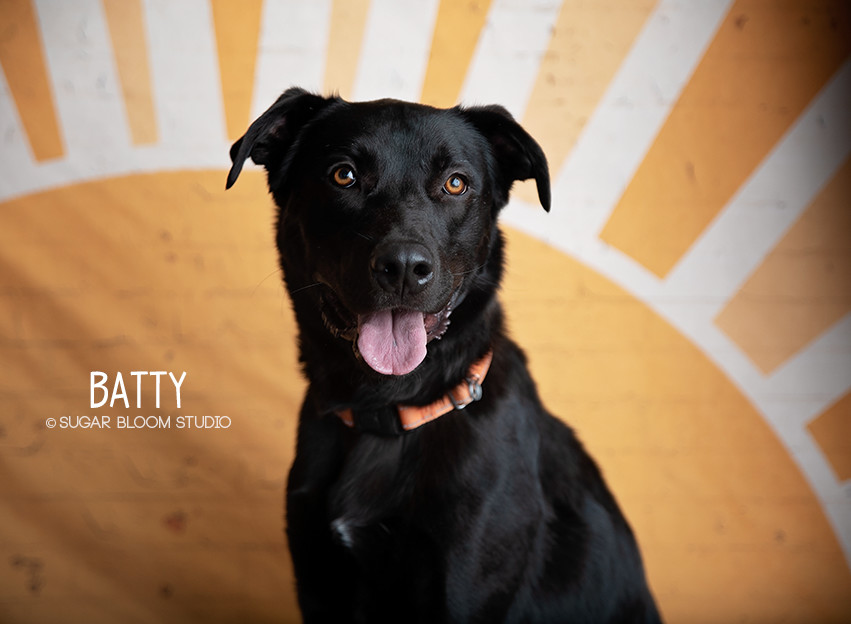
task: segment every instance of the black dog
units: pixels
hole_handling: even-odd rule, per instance
[[[301,410],[296,456],[287,485],[287,530],[305,622],[427,622],[658,622],[634,537],[595,465],[570,430],[544,410],[520,349],[507,337],[496,292],[503,270],[503,240],[496,221],[515,180],[535,178],[542,207],[550,209],[549,173],[541,147],[500,106],[442,109],[392,100],[351,103],[290,88],[233,144],[227,186],[234,184],[248,156],[267,170],[269,187],[278,206],[277,247],[299,328],[301,362],[310,385]]]

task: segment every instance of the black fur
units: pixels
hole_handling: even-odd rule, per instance
[[[544,411],[521,350],[507,337],[496,291],[503,273],[503,240],[496,221],[514,180],[535,178],[542,207],[549,210],[550,192],[546,160],[539,146],[500,106],[440,109],[392,100],[352,103],[291,88],[233,146],[228,188],[235,182],[247,157],[266,167],[270,189],[279,208],[277,246],[298,324],[301,359],[309,385],[301,411],[296,456],[288,479],[287,530],[296,576],[299,601],[305,622],[456,622],[659,622],[634,537],[595,465],[569,428]],[[379,374],[365,363],[357,347],[357,316],[388,308],[418,310],[438,325],[430,330],[426,357],[412,372],[398,375]],[[412,431],[394,436],[396,404],[425,405],[445,395],[490,348],[494,353],[482,400]],[[377,250],[389,245],[406,257],[427,258],[388,287],[386,270],[376,269]],[[343,189],[331,178],[341,165],[354,171],[354,185]],[[455,175],[467,184],[467,192],[456,196],[443,191],[443,183]],[[334,411],[351,407],[362,429],[347,428]]]

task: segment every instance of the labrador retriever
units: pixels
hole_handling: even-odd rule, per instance
[[[659,615],[645,579],[641,558],[632,532],[596,466],[570,428],[545,411],[520,349],[508,336],[497,292],[504,266],[503,237],[496,223],[514,181],[534,178],[542,208],[550,209],[550,184],[546,158],[538,145],[501,106],[439,108],[389,99],[356,103],[290,88],[232,146],[227,188],[235,183],[248,157],[266,169],[270,191],[278,208],[276,243],[299,331],[300,361],[309,384],[300,413],[296,453],[287,484],[286,519],[299,603],[305,622],[482,623],[659,622]]]

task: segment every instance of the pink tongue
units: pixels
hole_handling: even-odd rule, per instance
[[[422,362],[426,355],[426,333],[423,314],[415,311],[399,309],[395,310],[383,310],[359,317],[359,335],[357,343],[359,351],[368,365],[378,372],[387,375],[403,375],[412,371]]]

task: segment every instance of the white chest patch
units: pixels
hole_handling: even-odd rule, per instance
[[[343,517],[335,519],[331,522],[330,526],[332,534],[335,540],[347,549],[351,550],[354,545],[354,541],[351,526]]]

